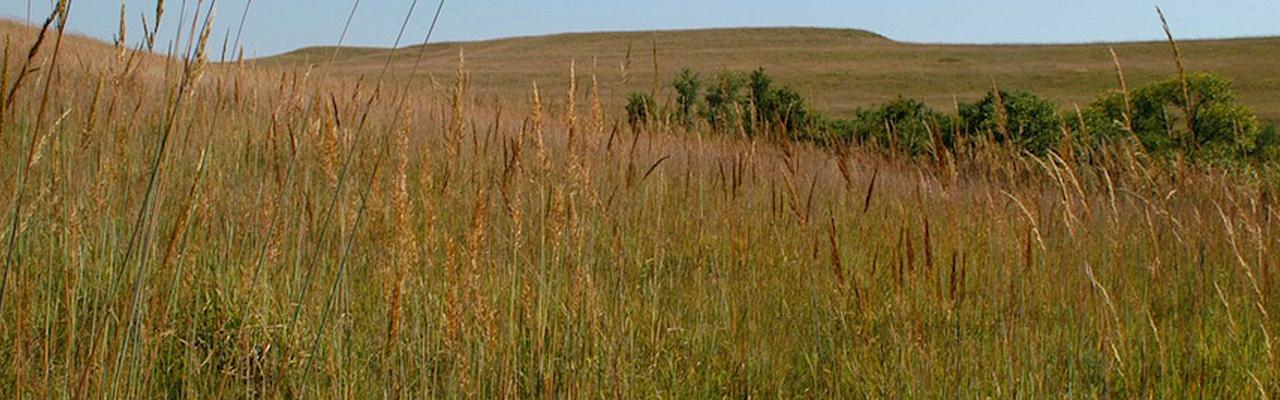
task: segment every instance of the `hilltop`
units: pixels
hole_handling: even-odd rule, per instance
[[[653,91],[654,51],[656,47],[661,100],[671,93],[665,88],[681,67],[690,67],[708,77],[723,69],[750,70],[760,66],[813,101],[816,107],[835,116],[847,116],[860,107],[904,96],[919,98],[936,107],[949,110],[956,101],[973,100],[991,88],[993,80],[1003,88],[1032,90],[1070,109],[1073,104],[1085,105],[1101,92],[1118,87],[1109,47],[1118,52],[1131,87],[1174,74],[1174,68],[1167,42],[1141,42],[1047,45],[959,45],[904,43],[861,30],[805,28],[749,28],[643,32],[575,33],[483,41],[430,44],[424,51],[415,45],[397,51],[390,71],[396,77],[404,79],[422,53],[420,73],[451,82],[461,50],[476,93],[505,99],[526,98],[535,79],[546,90],[560,90],[567,82],[570,61],[575,61],[584,80],[597,73],[608,106],[619,106],[627,90]],[[1234,81],[1242,99],[1267,120],[1280,121],[1280,79],[1280,37],[1181,41],[1188,69],[1215,71]],[[379,74],[391,50],[374,48],[345,48],[338,52],[335,70],[351,76]],[[334,48],[317,46],[255,61],[260,65],[292,66],[327,63]]]

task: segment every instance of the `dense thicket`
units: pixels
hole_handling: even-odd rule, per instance
[[[1263,156],[1273,158],[1277,154],[1275,128],[1262,126],[1251,109],[1239,103],[1229,80],[1210,73],[1194,73],[1187,76],[1185,90],[1181,80],[1172,78],[1141,87],[1130,93],[1115,91],[1101,95],[1084,113],[1084,125],[1080,130],[1090,132],[1090,137],[1103,142],[1120,138],[1135,137],[1149,151],[1161,153],[1180,151],[1202,158],[1223,159]]]
[[[664,112],[648,94],[632,93],[627,110],[633,125],[664,116],[687,128],[703,122],[715,132],[754,135],[776,133],[795,139],[829,144],[855,142],[877,146],[893,152],[916,156],[935,154],[941,148],[953,149],[977,139],[1006,144],[1037,155],[1062,147],[1064,140],[1071,140],[1074,146],[1097,147],[1132,138],[1150,153],[1162,155],[1180,154],[1201,161],[1260,160],[1280,160],[1280,136],[1274,126],[1261,123],[1250,108],[1239,103],[1230,81],[1212,73],[1200,72],[1155,82],[1127,92],[1119,90],[1101,94],[1097,100],[1079,112],[1059,110],[1053,102],[1028,91],[993,89],[975,102],[959,104],[955,113],[938,112],[919,100],[902,98],[858,110],[852,118],[836,120],[810,109],[802,94],[784,85],[778,85],[762,68],[749,73],[722,71],[708,81],[686,67],[674,81],[675,106]]]

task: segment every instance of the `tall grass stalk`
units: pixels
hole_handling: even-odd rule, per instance
[[[1274,346],[1279,222],[1274,216],[1275,171],[1264,165],[1226,168],[1149,155],[1128,140],[1081,150],[1088,136],[1065,123],[1063,141],[1041,155],[1030,155],[973,133],[952,149],[913,159],[867,142],[826,146],[786,140],[785,126],[728,126],[726,131],[764,133],[746,138],[660,119],[626,129],[625,115],[610,107],[611,84],[628,81],[629,68],[580,71],[572,57],[552,61],[570,70],[531,83],[519,98],[492,98],[482,89],[492,78],[469,69],[489,62],[489,52],[432,45],[372,61],[367,78],[336,73],[337,55],[320,67],[207,61],[214,3],[196,1],[170,17],[158,6],[134,48],[61,35],[64,16],[37,28],[1,24],[7,45],[0,73],[1,110],[0,176],[14,185],[2,199],[6,274],[0,305],[0,398],[329,397],[555,398],[946,397],[1241,397],[1280,394]],[[422,77],[432,57],[459,57],[442,91]],[[156,31],[174,22],[184,35],[159,45]],[[969,133],[931,125],[929,142]],[[1126,73],[1113,53],[1120,90],[1127,92]],[[405,35],[428,18],[423,15],[405,19]]]

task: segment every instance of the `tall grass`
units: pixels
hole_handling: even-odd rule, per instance
[[[72,36],[61,50],[40,38],[62,32],[4,23],[8,46],[2,72],[6,78],[0,179],[15,183],[0,201],[8,216],[6,274],[0,317],[0,398],[292,397],[497,397],[969,397],[1240,397],[1280,393],[1274,334],[1280,235],[1275,209],[1276,175],[1268,170],[1220,170],[1147,157],[1137,146],[1122,144],[1081,155],[1071,145],[1039,158],[982,140],[929,160],[907,160],[860,147],[823,148],[780,140],[708,135],[657,122],[631,129],[602,106],[594,67],[589,90],[580,90],[578,64],[565,59],[566,87],[532,86],[530,98],[495,104],[473,97],[462,56],[452,88],[391,91],[375,79],[237,64],[207,64],[208,12],[187,32],[192,51],[164,57],[139,49],[115,49]]]

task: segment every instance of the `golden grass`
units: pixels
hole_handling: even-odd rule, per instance
[[[67,36],[61,50],[42,46],[30,63],[41,68],[15,90],[0,128],[0,181],[15,183],[3,195],[6,285],[0,302],[0,398],[299,397],[633,398],[804,397],[1240,397],[1280,393],[1280,367],[1274,354],[1280,241],[1275,206],[1276,172],[1263,167],[1224,171],[1150,157],[1126,144],[1075,155],[1072,145],[1038,159],[982,140],[928,160],[907,160],[862,147],[820,148],[805,144],[717,135],[660,125],[627,130],[609,102],[615,75],[595,69],[589,90],[551,78],[523,82],[517,97],[495,105],[471,86],[484,79],[484,52],[453,53],[453,87],[397,93],[391,82],[296,69],[201,63],[208,30],[192,24],[193,58],[168,58]],[[15,77],[37,35],[32,28],[6,24],[5,76]],[[579,75],[573,58],[553,55],[562,77]]]
[[[472,42],[435,44],[399,53],[392,67],[392,79],[404,82],[412,69],[443,80],[452,75],[459,49],[466,49],[476,95],[487,103],[499,98],[510,104],[527,98],[528,84],[535,80],[547,88],[567,88],[566,63],[578,59],[583,72],[600,74],[602,95],[609,109],[621,109],[630,91],[657,92],[656,100],[662,105],[675,95],[667,88],[685,66],[709,79],[722,70],[750,71],[762,66],[780,82],[786,83],[833,117],[852,117],[856,109],[890,101],[902,96],[919,99],[939,110],[950,110],[956,101],[977,101],[990,90],[993,78],[1006,90],[1030,90],[1070,110],[1073,104],[1088,105],[1098,94],[1116,88],[1110,48],[1124,60],[1132,88],[1174,76],[1177,68],[1169,59],[1169,44],[1162,41],[1057,45],[943,45],[898,42],[863,31],[807,28],[747,28],[678,31],[578,33]],[[1263,120],[1280,122],[1280,82],[1271,71],[1280,70],[1279,38],[1245,38],[1179,42],[1187,72],[1212,71],[1234,81],[1242,102],[1253,106]],[[387,59],[387,48],[344,48],[330,70],[338,75],[375,77]],[[258,64],[298,68],[312,64],[323,65],[332,58],[334,48],[312,48],[252,61]],[[1154,26],[1156,21],[1136,21]]]

